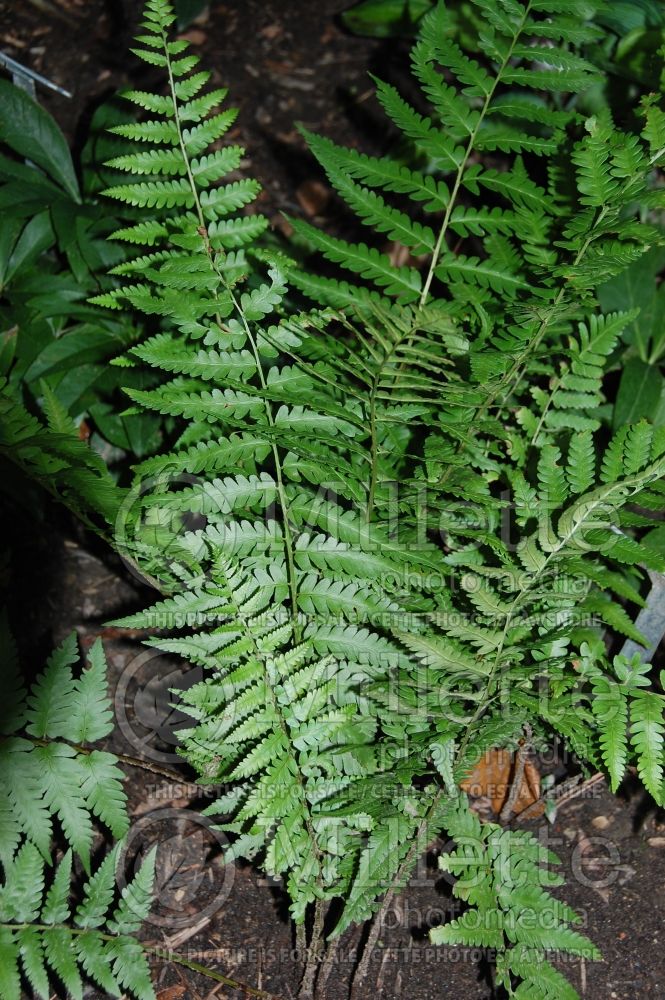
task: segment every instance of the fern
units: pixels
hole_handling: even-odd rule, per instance
[[[90,980],[115,997],[128,993],[140,1000],[155,997],[144,947],[133,938],[147,917],[152,901],[155,854],[149,854],[132,881],[124,886],[117,901],[116,871],[124,844],[119,840],[91,875],[92,818],[100,820],[116,839],[124,836],[129,827],[121,774],[115,755],[86,746],[110,734],[113,716],[107,692],[106,665],[100,640],[91,647],[88,666],[76,677],[72,669],[78,658],[75,636],[69,636],[51,656],[45,669],[26,692],[18,667],[14,643],[4,618],[0,632],[6,690],[0,717],[0,769],[3,777],[0,798],[0,860],[4,875],[0,887],[0,992],[8,1000],[22,996],[21,981],[45,1000],[53,995],[53,976],[71,997],[83,997],[83,979]],[[54,817],[69,847],[53,866]],[[87,877],[72,884],[74,855],[79,857]]]
[[[368,226],[419,252],[432,252],[424,282],[415,269],[393,268],[394,282],[389,284],[385,264],[380,278],[374,266],[376,251],[363,245],[349,247],[318,232],[310,225],[291,219],[298,232],[331,260],[386,287],[387,294],[405,298],[397,283],[404,277],[421,306],[442,292],[439,281],[450,286],[470,278],[490,290],[511,295],[529,287],[523,267],[518,278],[492,252],[492,239],[484,240],[488,258],[454,256],[446,249],[449,231],[465,237],[530,231],[540,234],[536,245],[521,251],[511,245],[522,265],[533,255],[543,263],[552,261],[552,255],[544,251],[542,238],[553,223],[543,199],[518,160],[513,173],[486,170],[474,162],[474,154],[498,150],[509,153],[552,154],[562,142],[561,129],[571,124],[575,115],[553,110],[531,97],[530,91],[576,92],[594,81],[598,71],[570,50],[576,34],[567,30],[571,23],[547,6],[516,3],[507,8],[498,3],[478,3],[474,12],[481,25],[481,49],[492,67],[486,70],[446,37],[447,14],[441,3],[423,20],[419,40],[412,51],[412,70],[436,114],[431,118],[421,116],[390,84],[377,80],[377,96],[391,122],[431,161],[436,176],[346,150],[322,138],[305,133],[310,146],[338,193]],[[436,230],[416,224],[374,192],[377,187],[417,202],[412,214],[442,215]],[[466,206],[460,200],[463,191],[477,196],[480,184],[502,195],[507,207]],[[545,28],[553,44],[545,49],[533,43]],[[545,61],[551,69],[533,68]]]
[[[54,817],[68,841],[89,872],[93,832],[92,819],[96,816],[117,839],[127,832],[126,797],[122,787],[123,775],[113,754],[86,746],[108,735],[113,727],[111,707],[107,692],[106,665],[100,640],[91,647],[88,667],[76,678],[71,670],[78,658],[75,635],[70,635],[54,653],[28,693],[20,681],[14,648],[5,625],[5,672],[10,681],[11,698],[4,702],[0,720],[0,770],[2,777],[0,799],[1,828],[0,837],[0,860],[7,866],[24,835],[35,845],[44,859],[49,861]]]
[[[629,661],[623,656],[616,656],[611,667],[606,663],[604,656],[594,656],[591,647],[585,646],[582,663],[585,676],[591,680],[593,693],[592,707],[599,731],[599,742],[603,760],[610,776],[612,790],[616,789],[624,776],[628,760],[633,758],[645,786],[659,804],[663,802],[663,696],[648,690],[650,665],[642,663],[638,654]]]
[[[133,880],[123,890],[121,899],[114,908],[117,846],[83,886],[83,901],[73,910],[70,899],[72,855],[69,850],[57,866],[47,889],[44,858],[33,844],[27,840],[5,868],[5,879],[0,888],[0,989],[5,1000],[20,1000],[22,977],[36,995],[46,1000],[53,994],[49,973],[65,987],[68,997],[83,998],[82,976],[116,998],[128,994],[141,1000],[149,1000],[155,996],[147,961],[142,948],[132,935],[146,918],[151,904],[155,853],[148,855]]]
[[[431,940],[438,944],[454,944],[496,949],[497,981],[514,996],[541,996],[547,998],[573,998],[577,995],[565,979],[545,957],[557,951],[592,959],[600,958],[598,951],[585,936],[570,926],[581,923],[581,917],[553,896],[547,889],[560,885],[563,879],[540,865],[558,863],[558,858],[529,834],[516,832],[478,821],[463,795],[456,809],[450,809],[446,819],[446,828],[460,846],[439,859],[440,868],[456,876],[454,894],[470,905],[460,917],[429,932]],[[514,978],[522,981],[515,990]]]
[[[182,695],[181,707],[197,721],[183,736],[183,752],[209,783],[238,783],[228,803],[213,803],[207,811],[215,816],[235,804],[233,819],[224,828],[239,835],[227,858],[265,851],[264,865],[270,874],[287,876],[293,916],[302,922],[308,902],[340,893],[340,881],[348,882],[350,858],[361,850],[357,832],[372,828],[369,791],[361,779],[368,773],[382,773],[374,742],[376,724],[363,708],[360,689],[371,684],[383,656],[400,657],[397,649],[378,637],[342,626],[306,628],[304,640],[294,644],[294,626],[273,599],[272,589],[262,573],[251,576],[217,559],[212,582],[163,602],[150,611],[122,620],[120,624],[165,622],[174,611],[184,617],[205,608],[206,619],[219,621],[217,628],[182,639],[155,639],[150,642],[169,652],[179,652],[214,669],[214,675]],[[316,596],[330,616],[347,614],[346,595],[339,587],[320,587]],[[342,794],[356,805],[340,810],[333,801]],[[298,594],[305,605],[315,600],[301,583]],[[409,832],[418,821],[402,816]],[[368,801],[355,792],[358,784]]]

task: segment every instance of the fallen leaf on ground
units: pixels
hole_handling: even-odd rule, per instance
[[[515,769],[514,755],[510,751],[493,749],[484,755],[461,783],[460,787],[473,798],[489,797],[494,813],[499,815],[510,793]],[[540,774],[535,764],[528,759],[525,764],[523,777],[519,792],[513,807],[513,814],[518,815],[540,799]]]
[[[303,210],[307,215],[312,216],[320,214],[327,204],[330,197],[330,191],[324,184],[316,180],[306,180],[296,189],[296,197]]]
[[[180,1000],[184,995],[186,990],[185,986],[179,984],[160,990],[157,994],[157,1000]]]
[[[194,45],[202,45],[207,41],[207,36],[205,32],[197,28],[192,28],[178,36],[180,39],[188,41]]]

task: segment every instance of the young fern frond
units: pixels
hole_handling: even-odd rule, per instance
[[[419,40],[412,50],[412,69],[436,115],[424,118],[390,85],[377,79],[377,97],[394,124],[430,162],[434,174],[396,165],[387,157],[368,157],[305,132],[310,148],[324,168],[333,187],[366,224],[418,253],[429,254],[424,279],[415,267],[392,267],[386,257],[382,257],[380,274],[377,250],[332,240],[309,225],[292,219],[297,231],[333,261],[384,286],[387,294],[423,305],[433,296],[442,296],[441,281],[456,296],[458,286],[470,281],[497,293],[512,295],[527,288],[523,264],[532,256],[546,266],[555,259],[545,248],[546,233],[551,224],[546,205],[518,159],[514,174],[486,170],[473,160],[478,153],[499,150],[508,153],[553,154],[561,143],[561,130],[574,120],[575,114],[553,110],[531,91],[578,92],[598,78],[597,69],[570,50],[577,39],[566,30],[557,38],[556,27],[564,22],[552,8],[519,2],[507,9],[498,2],[478,3],[475,15],[483,25],[481,51],[488,61],[487,70],[446,37],[447,15],[442,2],[423,19]],[[526,227],[541,237],[520,256],[516,244],[511,246],[522,266],[518,280],[494,254],[492,236],[519,232],[522,239]],[[465,239],[474,233],[485,246],[486,261],[473,254],[466,269],[459,254],[451,255],[447,240],[453,233]],[[491,207],[464,204],[462,197],[479,195],[479,184],[501,195],[505,202]],[[407,197],[416,203],[409,217],[393,208],[375,188]],[[537,46],[541,25],[559,45]],[[411,217],[420,212],[439,218],[426,228]],[[448,84],[442,68],[454,82]],[[535,68],[547,61],[548,69]]]
[[[496,951],[497,980],[512,996],[537,997],[547,1000],[575,1000],[577,994],[564,977],[546,958],[555,951],[597,960],[601,956],[588,938],[572,927],[582,920],[572,909],[555,898],[548,890],[563,883],[562,878],[542,865],[558,864],[558,858],[539,843],[531,834],[504,829],[495,824],[481,822],[470,809],[465,796],[461,796],[456,809],[450,808],[446,816],[446,829],[460,845],[439,859],[440,867],[455,876],[453,894],[470,905],[460,917],[429,932],[433,943],[491,948]],[[514,979],[522,981],[517,987]]]
[[[594,431],[600,427],[600,421],[594,413],[603,400],[602,385],[607,359],[613,351],[622,332],[635,316],[635,312],[589,316],[588,326],[584,321],[578,324],[579,342],[571,338],[569,360],[565,362],[561,375],[554,380],[548,396],[539,388],[533,388],[532,392],[536,397],[541,409],[539,417],[525,406],[518,415],[526,431],[532,433],[531,441],[534,445],[542,443],[546,433],[555,434],[563,430]]]
[[[5,867],[9,864],[23,836],[34,844],[44,859],[50,861],[53,822],[56,818],[68,843],[78,855],[86,871],[90,871],[90,854],[93,836],[92,818],[97,817],[117,839],[127,832],[126,798],[122,785],[123,776],[114,754],[87,746],[110,733],[113,727],[111,705],[108,695],[104,653],[99,639],[90,649],[88,667],[76,678],[71,669],[78,660],[76,639],[73,633],[54,652],[28,693],[24,688],[18,670],[14,647],[4,624],[5,672],[10,681],[11,697],[4,700],[0,717],[0,859]]]
[[[599,740],[603,761],[609,773],[612,789],[616,790],[624,776],[629,757],[629,741],[641,779],[658,804],[662,804],[665,792],[663,781],[664,744],[663,740],[665,704],[662,696],[645,689],[650,687],[649,676],[650,664],[643,664],[638,654],[630,661],[622,656],[615,657],[611,667],[603,658],[597,659],[590,648],[586,647],[582,663],[585,675],[591,679],[593,694],[592,707],[599,731]]]
[[[178,639],[158,638],[149,641],[164,651],[177,652],[214,670],[212,675],[183,694],[180,707],[197,721],[183,736],[182,751],[208,783],[232,782],[232,791],[206,810],[213,815],[232,814],[224,829],[239,836],[227,853],[227,859],[264,852],[263,866],[270,874],[287,878],[293,918],[302,923],[308,903],[340,894],[359,849],[358,832],[372,828],[372,819],[360,802],[338,814],[329,800],[344,791],[353,797],[353,785],[369,772],[381,771],[374,744],[376,725],[364,707],[363,686],[370,686],[382,654],[398,659],[398,650],[375,638],[376,657],[349,654],[348,662],[329,653],[344,636],[344,626],[327,634],[308,627],[304,641],[294,643],[294,628],[283,607],[273,602],[263,574],[249,575],[215,553],[213,576],[204,586],[179,595],[118,624],[166,625],[175,621],[182,626],[203,616],[214,628]],[[329,609],[345,608],[339,588],[318,590],[318,597]]]

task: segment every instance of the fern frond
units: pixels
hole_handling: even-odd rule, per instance
[[[631,702],[631,742],[637,755],[637,768],[645,787],[659,804],[663,804],[665,792],[663,784],[663,769],[665,761],[665,745],[664,741],[665,723],[663,716],[664,696],[648,691],[637,691]]]
[[[547,891],[549,886],[558,884],[560,880],[541,868],[542,864],[558,864],[558,858],[541,847],[531,835],[502,829],[494,824],[482,824],[472,818],[465,798],[461,797],[456,811],[450,810],[446,824],[450,833],[460,844],[452,853],[440,858],[441,868],[458,876],[454,889],[454,894],[472,905],[461,917],[429,932],[434,944],[456,944],[495,948],[497,952],[497,971],[501,984],[512,990],[511,972],[524,980],[515,995],[527,995],[536,982],[556,985],[562,992],[555,995],[575,997],[576,993],[545,959],[545,952],[558,951],[581,955],[588,959],[599,959],[599,953],[587,938],[568,925],[581,922],[577,914]]]
[[[71,668],[79,658],[73,633],[51,656],[43,673],[38,676],[29,693],[25,693],[13,719],[4,726],[5,736],[0,743],[0,772],[2,776],[2,797],[13,815],[13,823],[0,834],[0,859],[7,864],[23,835],[35,844],[44,858],[49,859],[54,817],[58,819],[67,840],[81,858],[84,868],[88,870],[93,833],[91,819],[95,815],[118,837],[124,835],[128,826],[121,772],[113,755],[81,746],[107,736],[112,728],[112,713],[107,687],[105,658],[99,639],[90,649],[88,667],[75,679]]]
[[[84,901],[77,909],[71,924],[70,899],[71,853],[67,854],[56,868],[51,885],[45,896],[44,859],[32,843],[26,842],[5,869],[5,879],[0,888],[0,943],[2,996],[8,1000],[21,1000],[21,975],[38,996],[46,1000],[52,993],[48,974],[56,977],[66,988],[70,996],[83,997],[82,976],[116,996],[128,991],[137,1000],[153,1000],[154,995],[147,958],[141,946],[130,935],[138,930],[148,914],[154,877],[154,854],[148,856],[132,881],[123,889],[123,897],[112,918],[109,913],[115,894],[117,850],[110,853],[83,887]],[[131,910],[125,903],[131,899]]]
[[[611,679],[599,678],[594,685],[594,699],[592,706],[602,732],[600,741],[603,760],[609,772],[612,790],[615,791],[624,775],[627,756],[627,727],[628,713],[626,696],[619,685]]]
[[[421,289],[421,281],[419,273],[415,269],[405,266],[395,268],[385,254],[362,243],[353,245],[323,233],[309,224],[292,218],[288,219],[294,230],[320,250],[327,258],[349,270],[372,279],[390,295],[395,296],[399,302],[410,302],[416,299]]]

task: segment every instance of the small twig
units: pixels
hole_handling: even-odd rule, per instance
[[[325,997],[327,983],[336,961],[341,943],[341,935],[327,944],[325,955],[320,965],[319,973],[316,980],[315,992],[318,997]]]
[[[202,999],[204,1000],[215,1000],[219,992],[221,984],[217,984],[219,985],[213,987],[211,991]]]
[[[177,948],[202,931],[211,922],[212,916],[208,915],[189,927],[184,928],[177,933],[165,939],[165,943],[170,950]]]
[[[531,751],[531,744],[532,730],[529,724],[525,722],[524,729],[524,737],[516,753],[514,775],[510,790],[508,797],[501,810],[499,818],[501,822],[507,822],[510,818],[521,793],[527,759]]]
[[[304,923],[300,924],[296,924],[295,928],[296,946],[297,957],[300,962],[304,963],[307,949],[306,936],[306,929]]]
[[[385,969],[386,963],[389,958],[389,952],[386,948],[384,951],[376,982],[376,987],[377,991],[382,990],[385,974]],[[412,944],[412,941],[409,943]]]
[[[149,949],[157,957],[166,962],[173,962],[200,974],[230,988],[242,991],[249,996],[259,998],[259,1000],[281,1000],[276,995],[254,988],[216,972],[194,961],[185,958],[175,953],[156,948]]]
[[[113,753],[120,763],[121,763],[157,774],[173,782],[181,785],[186,782],[186,776],[178,772],[138,758],[120,753]]]
[[[374,918],[359,962],[352,979],[350,990],[350,1000],[358,1000],[361,988],[368,974],[373,954],[378,942],[383,926],[384,918],[390,909],[396,892],[391,888],[386,892],[380,908]],[[402,869],[406,871],[406,861],[402,864]]]
[[[581,782],[579,775],[565,781],[555,787],[550,795],[544,796],[513,818],[515,822],[523,822],[541,814],[546,804],[550,802],[558,806],[583,794],[589,789],[605,779],[603,772],[598,772]]]

